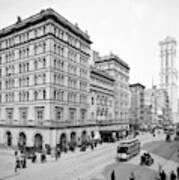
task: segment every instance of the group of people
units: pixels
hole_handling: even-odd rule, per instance
[[[176,170],[176,172],[173,170],[170,172],[169,177],[170,180],[179,180],[179,165]],[[167,180],[167,175],[165,171],[164,170],[160,170],[158,176],[155,178],[158,180]]]
[[[21,169],[23,169],[27,167],[27,158],[28,158],[24,152],[19,151],[15,151],[14,156],[15,154],[15,172],[16,172]],[[46,161],[46,154],[43,152],[42,151],[40,158],[41,163],[47,162]],[[35,152],[34,151],[31,157],[31,161],[32,163],[36,163],[37,159],[37,156]]]
[[[23,169],[26,168],[26,157],[21,154],[20,155],[18,151],[15,151],[15,171],[16,173],[19,169]]]

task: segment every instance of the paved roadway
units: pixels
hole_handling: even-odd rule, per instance
[[[13,172],[13,165],[14,157],[6,156],[0,156],[1,161],[0,168],[0,179],[6,179],[10,178],[13,180],[36,180],[34,179],[43,180],[106,180],[110,180],[110,175],[112,170],[115,170],[115,173],[119,180],[127,180],[130,173],[132,170],[137,175],[137,179],[146,180],[153,179],[157,169],[159,163],[164,165],[164,169],[168,169],[169,172],[171,168],[175,168],[177,164],[176,157],[172,157],[176,151],[177,144],[179,148],[179,144],[169,143],[166,144],[164,141],[158,141],[163,139],[164,137],[160,135],[154,138],[149,134],[140,137],[143,145],[143,149],[149,150],[152,154],[155,159],[155,163],[151,168],[139,166],[139,156],[133,158],[128,162],[118,162],[115,160],[116,150],[117,143],[106,144],[100,145],[95,149],[93,151],[89,149],[85,152],[79,152],[63,154],[61,158],[57,161],[51,158],[48,158],[48,163],[42,164],[39,162],[35,164],[31,164],[31,162],[28,162],[28,168],[19,172],[15,174]],[[6,166],[3,166],[3,162],[6,162]],[[7,169],[7,173],[5,173]]]

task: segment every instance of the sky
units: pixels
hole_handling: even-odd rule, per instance
[[[90,37],[93,43],[91,48],[99,52],[101,56],[107,55],[111,52],[117,55],[130,66],[130,83],[135,83],[139,82],[149,88],[151,87],[152,83],[158,85],[159,83],[160,64],[159,49],[159,41],[163,40],[167,35],[175,38],[179,42],[179,0],[0,0],[0,29],[12,24],[16,22],[18,15],[23,19],[39,12],[43,9],[52,8],[67,19],[74,24],[77,23],[81,30],[87,30]],[[178,62],[178,55],[177,60]]]

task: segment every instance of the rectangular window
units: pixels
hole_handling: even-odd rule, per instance
[[[21,108],[19,108],[20,116],[20,120],[22,124],[26,124],[27,120],[27,108],[25,107]]]
[[[63,119],[63,108],[59,107],[55,107],[56,119],[58,121],[62,121]]]
[[[76,117],[76,109],[72,108],[70,108],[69,111],[69,119],[70,121],[74,121]]]
[[[36,124],[38,125],[42,124],[42,122],[44,118],[44,107],[37,107],[35,108],[36,118]]]
[[[13,117],[13,108],[6,108],[6,116],[8,123],[12,123]]]
[[[81,109],[81,120],[85,120],[86,119],[86,115],[87,111],[86,109]]]

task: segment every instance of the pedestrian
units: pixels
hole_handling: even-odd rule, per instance
[[[18,155],[18,152],[16,152],[15,155],[15,172],[17,172],[17,170],[21,168],[20,163],[20,159]]]
[[[172,170],[170,174],[170,180],[176,180],[176,176],[177,177],[174,171]]]
[[[177,176],[178,180],[179,180],[179,167],[178,165],[176,172],[177,170]]]
[[[35,163],[37,158],[36,154],[34,153],[36,152],[33,152],[32,159],[32,163]]]
[[[47,161],[46,156],[46,155],[45,151],[42,151],[41,156],[41,163],[43,163]]]
[[[162,180],[166,180],[166,174],[164,170],[163,169],[160,173],[160,179]]]
[[[113,170],[111,174],[111,180],[115,180],[116,179],[115,176],[115,171]]]
[[[135,180],[136,179],[134,173],[132,171],[129,178],[129,180]]]
[[[60,147],[57,147],[56,152],[57,150],[57,156],[59,159],[61,155],[61,151]]]
[[[21,166],[23,169],[26,168],[26,157],[24,156],[22,160],[22,166]]]

